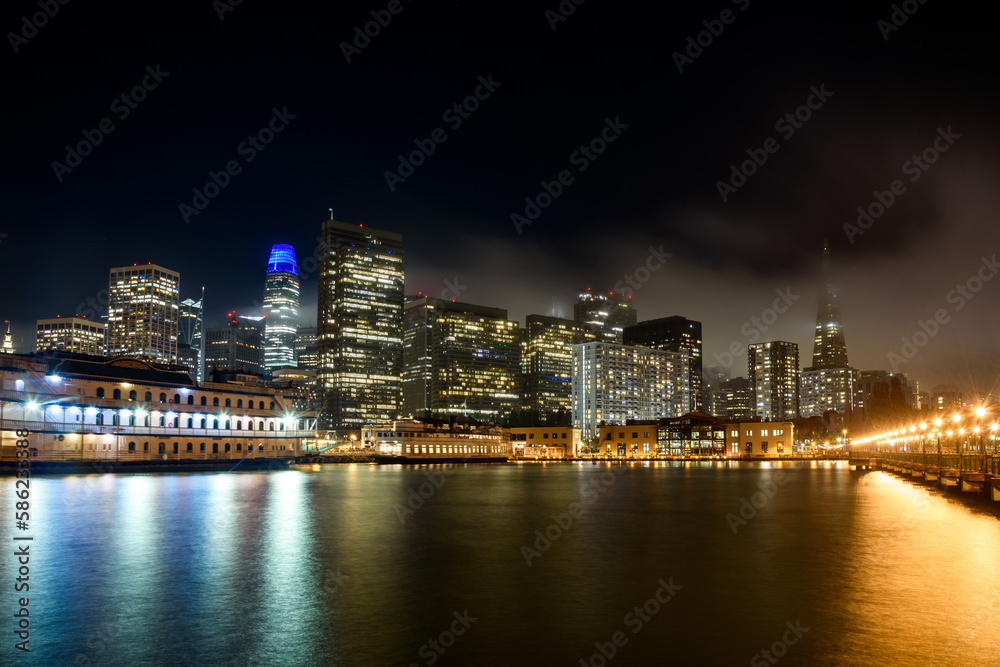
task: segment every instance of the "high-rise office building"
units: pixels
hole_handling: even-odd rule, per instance
[[[572,408],[572,346],[583,343],[583,332],[581,326],[572,320],[540,315],[527,315],[523,336],[522,363],[524,407],[546,414],[561,413],[570,413]]]
[[[318,361],[317,342],[317,327],[298,327],[295,343],[296,362],[297,368],[316,370]]]
[[[97,356],[105,356],[105,324],[78,317],[56,318],[38,320],[36,324],[36,337],[35,348],[37,352],[49,350],[59,350]]]
[[[764,420],[777,421],[793,419],[799,417],[799,354],[797,344],[783,341],[771,341],[748,345],[748,364],[749,378],[754,397],[754,416]]]
[[[427,297],[409,297],[404,310],[403,399],[403,414],[422,417],[429,412],[431,416],[445,418],[452,415],[470,416],[482,420],[495,421],[520,407],[520,330],[517,322],[507,319],[507,310]]]
[[[712,414],[718,417],[727,417],[732,419],[743,420],[752,418],[755,414],[755,402],[753,390],[750,381],[744,377],[731,378],[718,381],[718,388],[714,390],[714,410]]]
[[[402,326],[404,298],[404,250],[400,234],[327,219],[322,225],[318,304],[317,345],[318,355],[317,379],[322,405],[318,418],[319,429],[341,429],[358,428],[367,423],[389,421],[397,417],[401,407]]]
[[[601,422],[622,424],[627,420],[650,420],[679,416],[688,412],[690,404],[690,365],[687,353],[604,343],[593,342],[572,346],[572,425],[581,428],[584,438],[594,437]]]
[[[180,279],[178,273],[151,263],[146,265],[136,265],[112,268],[110,272],[109,289],[109,309],[107,329],[107,357],[133,357],[159,363],[173,364],[177,363],[177,348],[179,333],[179,297]]]
[[[235,373],[261,376],[265,374],[263,338],[259,329],[251,324],[241,322],[232,316],[229,325],[225,327],[210,327],[205,330],[205,359],[206,373],[210,378],[213,373]]]
[[[918,408],[917,402],[918,388],[905,374],[893,373],[886,371],[860,371],[858,387],[858,404],[864,408],[866,420],[877,421],[904,421],[909,417],[911,411]]]
[[[179,346],[185,346],[189,349],[184,351],[185,361],[179,359],[178,363],[187,367],[192,371],[192,377],[199,383],[204,382],[204,349],[203,340],[204,286],[200,300],[186,299],[180,302],[179,336]],[[194,361],[190,360],[192,351],[197,355]]]
[[[624,328],[622,344],[685,353],[690,357],[692,400],[690,410],[704,410],[705,406],[703,394],[702,362],[702,323],[679,316],[672,316],[652,320],[648,320]]]
[[[592,292],[588,287],[588,291],[581,293],[577,302],[574,306],[574,319],[583,329],[585,342],[595,341],[621,344],[623,340],[623,331],[625,327],[636,325],[637,315],[629,299],[609,293],[608,295]]]
[[[276,244],[271,248],[266,271],[263,304],[263,310],[265,318],[265,343],[264,352],[266,369],[270,370],[279,367],[296,365],[295,342],[297,332],[300,286],[295,254],[292,246],[285,244]]]
[[[849,366],[843,326],[841,321],[837,290],[834,284],[828,243],[824,240],[822,260],[822,276],[824,287],[818,305],[812,365],[802,371],[800,383],[800,413],[802,417],[821,416],[831,410],[845,415],[856,407],[859,396],[860,371]]]

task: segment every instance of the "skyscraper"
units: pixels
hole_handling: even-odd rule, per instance
[[[465,415],[484,420],[496,421],[520,406],[520,333],[518,323],[507,319],[507,310],[427,297],[409,297],[404,310],[403,413],[421,418],[428,410],[433,417]]]
[[[585,341],[596,341],[622,344],[624,328],[636,324],[637,318],[636,312],[632,307],[629,299],[609,293],[608,295],[592,292],[588,287],[588,291],[581,293],[577,302],[574,306],[574,320],[583,327]]]
[[[644,321],[634,325],[625,327],[623,331],[623,344],[628,345],[688,353],[690,359],[692,404],[688,406],[690,410],[704,410],[702,367],[702,323],[679,316],[671,316],[652,320]]]
[[[36,351],[59,350],[97,356],[105,356],[105,324],[78,317],[56,318],[38,320],[36,324],[36,340],[35,347]]]
[[[300,289],[295,253],[292,246],[284,244],[274,244],[271,249],[266,271],[263,304],[265,323],[264,363],[267,370],[285,366],[296,366],[295,341],[297,332]]]
[[[846,413],[854,409],[859,399],[859,371],[849,366],[843,327],[841,320],[837,291],[833,282],[829,245],[824,239],[822,262],[822,277],[824,285],[818,307],[812,366],[804,369],[801,375],[800,413],[802,417],[821,416],[831,410],[840,413]]]
[[[780,421],[793,419],[799,417],[799,356],[797,344],[783,341],[771,341],[748,345],[748,364],[749,378],[754,397],[754,416],[771,421]]]
[[[563,412],[570,413],[572,406],[572,389],[571,385],[572,367],[572,346],[584,342],[582,327],[572,320],[538,315],[528,315],[523,336],[522,360],[524,407],[546,414]]]
[[[317,338],[318,360],[317,376],[322,404],[318,419],[319,429],[339,429],[358,428],[367,423],[391,420],[397,418],[401,405],[402,327],[404,298],[404,254],[401,234],[331,220],[323,221],[319,276]]]
[[[298,327],[295,344],[296,358],[296,364],[298,368],[316,370],[318,360],[317,345],[317,327]]]
[[[186,354],[195,356],[193,372],[193,376],[199,384],[204,381],[203,308],[204,300],[204,287],[202,287],[201,298],[197,301],[190,299],[182,300],[180,306],[179,337],[179,344],[186,346],[191,350]]]
[[[843,327],[841,322],[837,291],[833,284],[829,246],[828,242],[824,239],[822,262],[822,275],[824,283],[824,290],[819,302],[812,364],[812,368],[840,368],[849,366]]]
[[[206,359],[205,363],[207,375],[211,376],[215,372],[248,374],[261,376],[265,373],[263,341],[259,328],[250,323],[242,322],[231,315],[229,325],[225,327],[211,327],[206,329],[205,334]]]
[[[109,283],[109,310],[107,330],[108,334],[107,357],[134,357],[157,363],[175,364],[177,360],[177,349],[179,330],[179,289],[180,281],[178,273],[150,263],[146,265],[136,265],[111,268]]]
[[[686,414],[690,403],[689,377],[690,371],[688,354],[684,353],[606,343],[592,342],[573,346],[572,369],[572,425],[581,428],[584,438],[594,437],[601,422],[623,424],[627,420],[652,420]]]

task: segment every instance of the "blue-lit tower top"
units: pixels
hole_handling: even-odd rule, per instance
[[[295,353],[295,343],[298,325],[298,313],[300,288],[297,265],[293,247],[286,244],[274,244],[271,249],[266,270],[263,309],[265,320],[265,332],[264,357],[265,367],[269,372],[273,369],[285,366],[296,366]]]
[[[294,248],[286,244],[276,244],[272,246],[268,263],[267,273],[289,273],[295,276],[298,276],[297,266]]]

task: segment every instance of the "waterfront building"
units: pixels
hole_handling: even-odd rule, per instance
[[[300,286],[295,253],[291,245],[284,244],[274,244],[271,249],[267,265],[262,308],[265,320],[264,341],[264,365],[268,371],[279,367],[296,365],[295,348],[295,341],[297,333]]]
[[[420,460],[451,459],[476,459],[507,460],[512,454],[509,435],[497,425],[469,420],[456,420],[450,421],[432,420],[403,419],[369,426],[364,429],[362,439],[366,442],[371,442],[376,453]]]
[[[583,429],[583,438],[590,439],[598,432],[598,426],[603,423],[623,423],[627,420],[644,420],[678,416],[687,412],[690,405],[690,362],[686,353],[605,343],[592,342],[573,346],[572,393],[572,425]]]
[[[581,326],[572,320],[540,315],[527,315],[523,336],[524,340],[521,355],[522,362],[524,407],[544,414],[569,413],[572,407],[571,377],[572,373],[572,346],[583,342],[583,332]]]
[[[185,369],[126,358],[108,358],[61,352],[47,352],[30,355],[3,355],[0,365],[0,400],[3,422],[0,432],[0,456],[13,459],[17,429],[28,429],[31,458],[43,460],[111,460],[241,459],[245,457],[290,457],[303,453],[303,448],[315,435],[315,420],[310,415],[295,413],[286,394],[265,386],[204,383],[199,386]]]
[[[624,328],[621,341],[626,345],[686,353],[689,357],[691,369],[691,405],[687,408],[692,411],[704,409],[702,361],[702,323],[676,315],[641,322]]]
[[[519,323],[507,318],[507,310],[428,297],[409,297],[404,309],[403,388],[403,413],[410,416],[446,418],[452,415],[470,416],[494,422],[520,407],[521,359]]]
[[[794,425],[791,421],[767,421],[763,422],[735,422],[725,425],[725,442],[727,456],[731,458],[753,458],[760,459],[786,458],[793,455]]]
[[[79,317],[53,318],[37,320],[35,347],[36,351],[59,350],[97,356],[106,356],[105,342],[106,332],[106,324],[92,321]]]
[[[748,345],[748,366],[749,378],[754,397],[754,417],[766,420],[789,420],[799,417],[799,363],[798,346],[794,343],[779,341],[771,341]]]
[[[629,419],[620,424],[603,424],[596,427],[596,439],[592,441],[596,449],[595,453],[599,456],[612,458],[652,458],[658,456],[657,433],[661,420],[657,419],[649,419],[635,420]]]
[[[657,429],[657,453],[663,456],[686,458],[727,458],[725,438],[726,422],[703,412],[693,412],[680,417],[665,419],[661,421]]]
[[[180,278],[178,273],[151,263],[146,265],[134,265],[110,269],[109,288],[109,311],[107,329],[107,353],[109,358],[124,357],[143,359],[154,363],[175,364],[177,360],[177,348],[179,333],[179,300]]]
[[[331,220],[323,222],[319,277],[317,344],[318,356],[317,379],[321,398],[320,427],[325,430],[359,428],[368,423],[391,421],[397,417],[401,406],[402,327],[404,298],[404,254],[401,234]]]
[[[520,458],[539,459],[560,459],[578,456],[580,452],[582,442],[580,428],[569,426],[534,426],[528,427],[519,426],[505,428],[504,432],[509,435],[513,456]]]
[[[623,340],[623,332],[626,327],[636,324],[637,315],[628,298],[617,296],[613,293],[605,294],[593,292],[589,289],[579,295],[578,300],[574,307],[574,319],[582,328],[585,342],[597,341],[621,344]]]
[[[193,369],[193,376],[198,383],[204,381],[204,317],[204,288],[203,286],[200,300],[186,299],[180,302],[179,322],[178,363]],[[184,361],[180,360],[182,346],[187,347],[189,351],[184,352]],[[192,350],[196,355],[196,360],[192,363],[190,357]]]
[[[264,363],[264,342],[259,329],[255,326],[246,324],[231,315],[229,326],[208,328],[205,332],[205,359],[206,373],[210,376],[215,372],[247,374],[263,377],[266,371]]]

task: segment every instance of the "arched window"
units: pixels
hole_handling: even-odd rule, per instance
[[[258,424],[258,429],[260,430],[264,430],[264,422],[262,421],[261,420]]]
[[[242,445],[241,443],[237,443],[236,446],[236,451],[242,451]]]
[[[144,400],[147,402],[152,402],[152,393],[151,391],[147,391],[144,395]]]
[[[205,406],[207,406],[207,397],[205,396],[201,396],[200,403],[200,405]]]
[[[242,408],[243,406],[243,401],[242,399],[238,399],[237,402],[237,408]]]
[[[181,401],[180,395],[178,394],[174,394],[173,399],[174,404],[179,404]]]
[[[214,407],[218,407],[219,405],[219,399],[218,397],[214,397],[213,400],[213,405]]]
[[[165,416],[161,416],[159,419],[159,426],[161,426],[161,427],[165,426]]]
[[[268,430],[272,431],[276,430],[274,428],[274,422],[272,421],[270,422],[269,423],[269,428]]]
[[[113,399],[118,400],[122,399],[121,398],[121,390],[117,388],[113,390]]]
[[[173,445],[173,453],[176,454],[178,453],[179,445],[179,443],[178,442],[174,442]]]
[[[103,415],[100,411],[95,416],[95,424],[99,425],[103,425]]]
[[[212,450],[213,453],[218,453],[218,443],[213,443]]]
[[[193,428],[193,418],[191,418],[189,417],[187,421],[187,428]]]
[[[190,443],[187,443],[186,451],[191,452],[193,451],[193,443],[189,442]]]
[[[241,420],[237,420],[236,425],[236,430],[242,430],[242,422]]]
[[[272,401],[270,403],[270,410],[274,410],[275,408],[275,403],[276,402]]]
[[[207,419],[203,418],[200,420],[200,424],[199,428],[204,429],[206,428],[206,420]]]
[[[98,387],[96,391],[96,397],[99,398],[105,398],[105,389],[102,387]]]
[[[164,442],[160,442],[158,446],[158,453],[163,455],[166,451],[166,445]]]
[[[136,450],[136,443],[134,442],[129,442],[128,445],[128,451],[131,452],[135,452]]]
[[[285,426],[284,422],[281,422],[279,425],[279,431],[283,431],[285,430]]]
[[[135,390],[130,390],[129,395],[129,401],[133,401],[137,399],[137,391]]]
[[[252,420],[248,420],[247,426],[248,430],[253,430],[254,428],[254,424]]]
[[[119,423],[119,417],[117,412],[113,412],[112,415],[112,425],[118,425]]]
[[[193,405],[194,403],[194,398],[193,394],[187,397],[187,404],[189,405]]]
[[[262,444],[260,444],[258,450],[259,451],[263,451],[264,447],[264,445]]]
[[[149,442],[144,442],[144,447],[143,451],[146,452],[150,451],[149,450]]]
[[[231,447],[230,443],[225,443],[224,453],[225,452],[230,452],[231,448]]]
[[[16,380],[15,383],[15,391],[24,391],[24,381],[22,380]]]
[[[254,402],[253,400],[249,400],[248,403],[248,407],[249,409],[253,409],[254,407]]]
[[[226,421],[225,419],[225,428],[226,430],[230,430],[231,428],[231,420],[227,419]]]
[[[135,426],[135,416],[133,415],[129,415],[129,421],[128,425],[131,426]]]
[[[225,407],[229,408],[230,406],[231,408],[231,400],[230,398],[226,398],[225,401]]]
[[[213,422],[213,429],[218,429],[219,427],[219,421],[218,419],[214,419]]]
[[[144,419],[144,426],[150,426],[150,416],[147,414]]]
[[[204,452],[205,452],[206,446],[204,442],[202,443],[200,443],[200,447],[199,451]]]
[[[162,403],[166,403],[167,399],[166,394],[162,392],[161,392],[159,396],[159,402]]]

